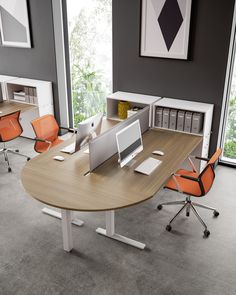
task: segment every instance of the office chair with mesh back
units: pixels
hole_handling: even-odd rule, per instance
[[[8,166],[8,172],[11,172],[12,170],[9,162],[8,153],[16,154],[24,157],[28,160],[30,160],[30,157],[20,153],[18,149],[11,149],[6,147],[6,142],[8,142],[18,137],[22,134],[23,130],[21,125],[19,121],[20,111],[17,111],[10,114],[0,117],[0,142],[3,143],[3,147],[4,148],[0,149],[0,153],[4,154],[5,161],[7,162]]]
[[[54,116],[50,114],[48,114],[31,121],[32,126],[36,135],[34,148],[36,152],[40,153],[44,152],[48,150],[52,147],[57,145],[63,142],[63,140],[58,138],[58,135],[59,129],[64,129],[70,132],[75,132],[73,128],[60,127],[57,122]]]
[[[194,157],[199,160],[208,161],[205,167],[201,173],[198,173],[191,159],[189,158],[192,167],[192,171],[181,169],[174,174],[172,176],[166,184],[164,188],[176,191],[181,193],[187,195],[186,199],[181,201],[168,202],[159,204],[157,207],[160,211],[164,205],[183,205],[177,213],[170,221],[166,228],[167,232],[172,230],[171,224],[180,213],[186,208],[186,216],[190,216],[191,209],[193,212],[204,227],[204,236],[207,237],[210,235],[210,231],[207,228],[207,226],[197,211],[195,207],[198,207],[210,210],[212,210],[215,217],[219,216],[219,212],[214,208],[203,205],[192,201],[191,196],[199,198],[207,194],[210,190],[213,184],[215,176],[215,172],[214,171],[215,165],[219,158],[222,152],[222,148],[219,148],[210,159],[203,158],[199,157]]]

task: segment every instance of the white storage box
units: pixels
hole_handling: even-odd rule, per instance
[[[15,100],[22,101],[26,101],[25,92],[21,91],[19,92],[13,92],[13,97]]]

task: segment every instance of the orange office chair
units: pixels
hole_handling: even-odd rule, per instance
[[[63,127],[59,127],[59,126],[53,115],[49,114],[48,114],[31,121],[32,126],[36,135],[34,148],[36,152],[40,153],[44,152],[48,150],[52,147],[61,143],[63,140],[58,138],[58,135],[59,129],[64,129],[70,132],[75,132],[74,129]]]
[[[191,159],[189,158],[192,167],[192,171],[181,169],[174,174],[172,176],[166,184],[165,187],[167,189],[173,190],[187,195],[186,199],[182,201],[167,202],[158,205],[157,209],[161,210],[164,205],[184,205],[170,221],[166,228],[167,232],[172,230],[171,224],[180,213],[186,208],[186,216],[190,216],[190,210],[194,211],[193,212],[204,227],[204,236],[207,237],[210,235],[210,231],[207,228],[207,226],[198,213],[194,206],[206,209],[212,210],[215,217],[219,216],[219,212],[214,208],[213,208],[200,204],[191,201],[191,196],[196,197],[201,197],[207,194],[211,188],[213,184],[215,176],[214,170],[216,162],[217,162],[222,152],[222,148],[219,148],[210,159],[203,158],[199,157],[194,157],[199,160],[208,161],[203,171],[199,174],[196,169]]]
[[[12,170],[10,166],[8,155],[8,153],[11,153],[19,155],[24,157],[28,160],[30,160],[30,157],[26,156],[27,155],[20,154],[18,149],[15,150],[7,148],[6,147],[5,143],[14,139],[18,137],[22,134],[23,130],[21,125],[19,121],[20,111],[17,111],[10,114],[0,117],[0,142],[3,143],[3,147],[4,148],[0,149],[0,153],[4,154],[5,161],[7,162],[8,166],[8,172],[11,172]]]

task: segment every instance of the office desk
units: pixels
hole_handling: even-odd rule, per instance
[[[19,111],[24,112],[34,108],[36,108],[36,106],[24,103],[22,103],[14,101],[8,101],[10,100],[6,101],[0,102],[0,117],[7,115],[14,112]]]
[[[53,160],[53,156],[61,154],[60,151],[63,145],[67,146],[72,139],[60,145],[53,148],[48,152],[40,155],[28,162],[23,169],[21,177],[24,188],[31,196],[43,203],[62,209],[62,222],[64,249],[69,252],[73,247],[71,229],[71,211],[106,211],[106,229],[97,228],[97,232],[112,238],[142,249],[146,246],[144,244],[122,236],[115,233],[115,229],[114,210],[134,205],[153,197],[171,175],[178,169],[180,165],[188,156],[202,141],[202,137],[182,133],[160,130],[149,130],[143,136],[143,140],[144,150],[135,159],[134,166],[121,168],[117,162],[118,156],[115,155],[105,162],[92,173],[89,173],[89,155],[85,154],[81,151],[72,155],[62,154],[65,158],[65,162],[60,162]],[[161,165],[149,176],[144,175],[134,172],[135,167],[150,155],[163,161]],[[152,155],[152,151],[157,149],[164,151],[165,155],[161,157]]]

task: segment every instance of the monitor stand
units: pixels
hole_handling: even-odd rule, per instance
[[[96,138],[97,136],[96,132],[92,132],[91,135],[91,139],[89,140]],[[89,146],[85,151],[84,149],[84,154],[89,154]],[[87,144],[89,143],[85,144],[85,145],[89,145]],[[82,145],[82,144],[81,143],[81,145]]]
[[[123,166],[125,167],[131,168],[131,167],[138,161],[134,159],[131,160],[127,163]]]
[[[89,154],[89,148],[85,149],[87,150],[84,150],[84,154]]]

